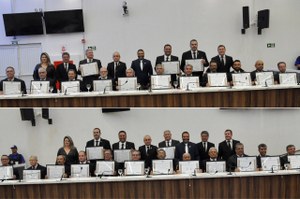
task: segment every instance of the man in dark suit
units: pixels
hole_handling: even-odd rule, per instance
[[[217,72],[229,73],[231,68],[233,64],[233,58],[231,56],[225,55],[226,49],[224,45],[219,45],[217,51],[218,49],[218,55],[212,58],[211,60],[213,60],[217,62],[218,68]]]
[[[1,166],[11,166],[12,168],[12,165],[10,165],[10,159],[8,155],[2,155],[1,158]],[[20,177],[18,169],[13,167],[13,179],[16,180],[20,179]]]
[[[208,158],[202,161],[201,160],[200,168],[204,171],[202,172],[206,172],[206,163],[209,162],[218,161],[222,161],[218,156],[218,152],[216,148],[213,146],[214,147],[210,147],[210,149],[208,151]]]
[[[86,148],[89,147],[98,147],[102,146],[104,150],[105,149],[111,149],[111,146],[109,141],[105,139],[101,138],[101,130],[99,128],[95,128],[94,127],[93,132],[94,139],[91,140],[86,143]]]
[[[121,77],[126,77],[126,63],[120,61],[120,53],[118,52],[114,52],[113,55],[113,62],[108,63],[107,67],[108,73],[108,77],[113,80],[114,91],[117,84],[118,78]]]
[[[3,82],[6,81],[21,82],[21,91],[24,95],[25,94],[27,93],[26,88],[25,82],[22,80],[15,77],[15,71],[13,67],[12,66],[8,66],[5,71],[6,71],[6,74],[7,78],[6,78],[2,80],[1,79],[0,86],[0,91],[3,91]]]
[[[156,58],[155,67],[158,64],[162,64],[162,62],[178,61],[179,61],[178,57],[176,56],[171,55],[172,53],[172,46],[170,44],[166,44],[164,47],[164,55],[159,56]]]
[[[119,131],[118,136],[119,138],[119,142],[113,144],[112,146],[113,150],[120,149],[131,149],[135,150],[135,144],[131,142],[128,142],[127,139],[127,134],[124,130],[120,130],[122,131]]]
[[[46,69],[45,69],[41,67],[38,69],[38,73],[39,79],[36,81],[49,81],[49,90],[51,86],[53,89],[52,93],[56,93],[57,92],[55,82],[54,80],[49,78],[48,76],[47,78],[47,73]]]
[[[184,67],[186,64],[186,60],[195,59],[201,59],[203,66],[208,66],[209,63],[206,56],[206,53],[202,51],[198,50],[198,44],[197,40],[193,39],[190,42],[190,46],[191,50],[187,51],[182,54],[181,65],[181,70],[184,71]],[[203,71],[199,71],[201,72],[193,72],[193,76],[197,76],[201,77],[203,73]]]
[[[68,79],[65,81],[78,81],[80,86],[79,87],[80,91],[87,91],[87,90],[83,85],[82,81],[78,79],[77,80],[76,73],[77,75],[76,70],[72,69],[69,69],[68,72]]]
[[[212,60],[213,61],[210,61],[209,67],[203,75],[201,83],[201,86],[205,87],[207,86],[209,87],[210,85],[208,83],[208,73],[217,73],[218,66],[216,61]]]
[[[64,52],[62,55],[62,58],[63,62],[57,66],[56,71],[55,69],[56,75],[56,79],[60,82],[64,81],[68,81],[68,71],[71,69],[75,71],[76,73],[76,78],[77,76],[77,69],[75,65],[71,63],[70,62],[70,54],[68,52]]]
[[[283,169],[285,169],[285,164],[290,164],[289,159],[288,161],[288,156],[295,155],[296,153],[296,149],[294,145],[291,144],[287,146],[286,149],[287,153],[284,155],[280,157],[280,162],[282,170]]]
[[[175,158],[181,161],[182,161],[182,155],[185,153],[189,153],[191,157],[191,160],[199,160],[199,153],[197,145],[194,143],[189,141],[190,137],[189,138],[189,133],[186,131],[185,130],[182,134],[182,138],[183,142],[180,143],[175,146]]]
[[[96,62],[99,70],[100,70],[101,66],[102,68],[101,61],[99,60],[94,58],[93,50],[91,49],[87,49],[86,52],[86,58],[88,59],[81,60],[79,63],[79,67],[78,74],[81,75],[81,70],[82,70],[80,65],[89,63],[93,63]],[[93,89],[93,80],[94,80],[98,79],[99,75],[100,74],[94,74],[96,75],[91,75],[83,77],[83,84],[85,88],[87,84],[90,84],[91,86],[91,92]]]
[[[131,68],[135,71],[135,75],[137,78],[137,82],[141,84],[141,88],[144,89],[148,89],[151,75],[153,75],[153,70],[152,65],[150,60],[144,59],[144,50],[140,49],[139,49],[137,53],[138,57],[139,58],[133,61],[132,60]]]
[[[30,156],[29,161],[30,165],[31,166],[26,169],[29,170],[40,170],[41,174],[41,179],[45,179],[45,177],[47,173],[46,167],[43,166],[38,163],[38,159],[37,156]]]
[[[235,154],[231,155],[227,161],[227,171],[235,171],[239,172],[240,171],[237,167],[237,158],[240,157],[248,157],[248,155],[244,154],[244,145],[241,143],[237,143],[235,146]]]
[[[144,160],[145,162],[145,168],[152,168],[152,160],[157,158],[157,147],[151,144],[152,140],[150,136],[149,135],[145,135],[147,136],[144,136],[144,145],[140,146],[139,149],[141,156],[141,160]]]
[[[163,135],[164,137],[164,141],[161,141],[158,145],[159,148],[166,147],[171,147],[175,146],[180,143],[178,140],[176,140],[172,139],[172,135],[170,130],[165,130]]]
[[[257,168],[261,170],[262,170],[261,157],[268,157],[267,152],[267,145],[262,143],[263,144],[259,144],[258,147],[259,155],[257,156],[256,157]]]
[[[245,72],[241,67],[241,61],[239,60],[234,60],[233,63],[232,67],[233,69],[231,72],[227,73],[227,79],[229,83],[233,86],[232,74],[241,73],[245,73]]]
[[[219,153],[219,157],[223,160],[227,161],[229,157],[235,154],[235,145],[240,142],[240,141],[232,139],[233,134],[232,131],[233,130],[227,129],[224,134],[225,136],[225,140],[223,142],[219,143],[218,149]]]
[[[215,144],[214,144],[210,142],[208,142],[209,134],[207,131],[202,131],[201,134],[201,143],[200,141],[197,145],[199,152],[199,156],[202,161],[205,160],[209,159],[209,155],[208,152],[211,147],[215,147]]]
[[[78,154],[79,163],[77,164],[88,164],[89,166],[89,170],[90,174],[88,175],[92,176],[96,176],[95,175],[96,164],[95,163],[91,163],[91,162],[87,160],[86,152],[84,151],[79,151]],[[104,156],[105,158],[105,153]]]
[[[250,73],[251,77],[251,79],[253,83],[253,85],[256,80],[256,73],[262,72],[266,72],[262,69],[264,68],[264,62],[262,60],[258,60],[255,62],[255,66],[256,70],[255,70]]]

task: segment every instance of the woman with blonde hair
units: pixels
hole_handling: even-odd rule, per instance
[[[40,79],[38,73],[39,68],[43,68],[46,69],[47,73],[47,78],[49,78],[55,81],[56,80],[55,75],[55,68],[53,64],[52,64],[49,56],[46,52],[42,52],[40,56],[40,63],[38,63],[35,67],[33,75],[33,79],[35,80],[39,80]]]
[[[77,149],[74,145],[72,138],[69,136],[65,136],[63,140],[63,147],[60,148],[57,153],[57,156],[62,155],[64,155],[66,158],[66,164],[70,165],[73,164],[77,164],[79,160],[78,157],[78,153]]]

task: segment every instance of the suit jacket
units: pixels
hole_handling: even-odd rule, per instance
[[[126,77],[126,72],[127,66],[126,68],[126,63],[119,61],[117,67],[116,66],[116,71],[114,71],[114,62],[108,63],[107,67],[108,73],[108,77],[114,80],[114,82],[117,81],[118,77]]]
[[[250,73],[251,79],[253,81],[257,80],[256,79],[256,73],[257,73],[260,71],[255,70]],[[266,72],[264,70],[260,72],[262,72]]]
[[[196,144],[191,142],[188,142],[189,153],[191,156],[191,160],[199,160],[199,153],[198,148]],[[175,158],[181,161],[182,161],[182,156],[185,152],[185,143],[183,142],[180,143],[175,146]]]
[[[284,164],[286,164],[290,163],[288,160],[288,155],[287,154],[280,157],[280,164],[282,169],[284,169]]]
[[[191,50],[187,51],[182,54],[181,64],[181,67],[180,67],[182,71],[184,71],[184,67],[186,64],[186,60],[193,59],[192,55]],[[206,66],[210,65],[209,64],[208,59],[207,61],[206,53],[202,51],[198,50],[197,51],[197,59],[203,59],[207,62],[203,65]],[[194,76],[194,73],[193,74]]]
[[[149,149],[147,154],[146,150],[146,146],[144,145],[139,147],[139,150],[141,154],[141,160],[144,160],[145,162],[145,168],[149,168],[148,167],[152,168],[152,161],[153,159],[157,159],[157,147],[153,145],[150,145],[150,149]]]
[[[227,161],[227,171],[234,171],[237,167],[237,156],[238,155],[234,154],[232,156],[231,155]],[[248,157],[248,155],[244,154],[243,157]]]
[[[64,81],[68,81],[68,75],[67,71],[64,66],[64,63],[62,63],[58,65],[55,72],[56,72],[56,79],[60,82]],[[75,65],[70,63],[68,65],[68,72],[71,69],[75,71],[76,73],[76,79],[77,77],[77,69]]]
[[[24,94],[28,93],[27,92],[26,89],[26,85],[24,81],[20,79],[16,78],[15,77],[13,81],[16,82],[21,82],[21,90],[23,93]],[[4,81],[8,81],[8,78],[4,78],[6,79],[1,80],[0,85],[0,91],[3,91],[3,83]]]
[[[149,85],[151,75],[153,75],[153,70],[152,66],[151,61],[147,60],[148,59],[143,59],[143,70],[141,70],[140,63],[140,59],[138,59],[133,61],[132,60],[131,68],[135,71],[135,75],[137,78],[137,82],[141,84],[142,87],[147,88]]]
[[[229,157],[235,154],[235,146],[238,142],[239,143],[241,142],[237,140],[232,140],[233,146],[230,147],[232,147],[232,151],[228,146],[226,140],[222,141],[224,142],[219,143],[218,150],[218,156],[223,160],[227,161]]]
[[[258,168],[262,168],[261,160],[261,156],[260,155],[256,156],[257,169]],[[267,155],[267,156],[264,157],[271,157]]]
[[[210,60],[213,60],[217,62],[217,68],[218,66],[217,70],[218,72],[222,72],[229,73],[230,71],[231,66],[232,68],[233,62],[233,58],[231,56],[225,55],[225,65],[222,64],[219,55],[218,55],[214,57]]]
[[[162,56],[158,56],[156,59],[155,66],[158,64],[162,64],[160,63],[165,62],[165,58],[163,54]],[[168,61],[179,61],[179,58],[176,56],[171,55],[171,59]]]
[[[166,145],[166,141],[164,140],[165,141],[161,141],[158,145],[159,148],[166,147],[168,147]],[[175,146],[180,143],[178,140],[173,140],[172,138],[171,143],[172,148],[174,146]]]
[[[82,77],[83,83],[83,85],[85,88],[88,83],[89,85],[90,83],[91,87],[90,91],[93,91],[93,80],[94,80],[98,79],[99,75],[98,73],[97,75],[93,75]],[[96,62],[98,66],[99,71],[101,67],[102,67],[101,62],[101,61],[97,59],[93,59],[92,62],[92,63]],[[87,64],[87,62],[88,64],[87,59],[83,59],[85,60],[81,60],[79,63],[79,67],[82,64]],[[81,71],[79,69],[77,73],[80,75],[81,75]]]
[[[38,165],[36,168],[30,167],[29,167],[25,170],[40,170],[41,172],[41,179],[45,179],[46,173],[47,175],[47,171],[46,167],[43,166],[39,164]]]
[[[199,142],[198,144],[197,142],[197,145],[199,153],[200,160],[206,160],[210,158],[208,154],[208,152],[211,147],[215,147],[215,144],[211,143],[212,142],[207,142],[206,151],[205,150],[203,147],[203,142]]]
[[[126,141],[125,149],[135,149],[135,144],[131,142]],[[112,145],[112,148],[113,150],[120,149],[119,146],[119,142],[115,143]]]
[[[227,78],[228,82],[231,82],[232,80],[232,74],[240,73],[244,73],[246,72],[242,69],[238,70],[240,71],[236,71],[234,70],[228,73],[227,74]]]
[[[105,139],[101,138],[100,141],[99,147],[100,146],[101,146],[105,149],[111,149],[111,146],[109,141]],[[95,147],[94,144],[94,139],[91,140],[86,143],[86,147],[84,148],[91,147]]]
[[[56,75],[55,68],[53,64],[52,64],[48,65],[48,66],[46,70],[47,72],[47,78],[53,79],[55,82],[56,78]],[[38,71],[41,66],[42,68],[41,64],[37,64],[35,67],[33,75],[33,79],[35,80],[39,80],[39,78]]]

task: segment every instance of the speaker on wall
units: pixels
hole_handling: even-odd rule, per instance
[[[268,9],[264,9],[266,10],[262,10],[258,11],[257,25],[258,29],[258,34],[261,34],[261,30],[265,28],[269,28],[270,11],[269,9]]]
[[[244,6],[242,9],[243,21],[243,25],[242,34],[245,34],[247,28],[248,29],[250,27],[249,10],[249,6]]]
[[[31,121],[32,125],[32,126],[36,126],[35,117],[33,108],[21,108],[20,111],[22,121]]]

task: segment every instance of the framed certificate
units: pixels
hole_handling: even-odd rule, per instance
[[[41,179],[41,171],[39,170],[23,170],[23,180],[36,180]]]
[[[222,87],[227,86],[227,74],[225,73],[207,73],[208,78],[208,82],[211,87]]]
[[[129,149],[121,149],[119,150],[114,150],[114,160],[119,163],[123,163],[125,161],[131,160],[131,150]]]
[[[256,157],[254,156],[250,156],[248,157],[238,157],[237,160],[237,166],[240,170],[241,171],[243,172],[248,171],[256,171],[257,164],[256,163]]]
[[[300,169],[300,155],[290,155],[288,156],[288,160],[290,163],[290,168],[293,169]]]
[[[225,172],[226,170],[226,162],[224,161],[207,161],[206,164],[206,172],[209,173]]]
[[[162,149],[165,151],[166,155],[165,159],[174,159],[175,149],[175,147],[163,147]]]
[[[61,87],[62,93],[66,93],[65,94],[69,93],[73,93],[80,92],[80,82],[78,81],[68,81],[66,82],[61,82]]]
[[[113,161],[97,161],[96,164],[96,168],[95,172],[96,176],[101,175],[114,175],[115,167],[115,162]]]
[[[180,89],[186,90],[187,88],[192,89],[198,88],[199,86],[199,77],[197,76],[183,76],[179,78],[180,82]]]
[[[155,75],[151,76],[151,85],[152,89],[171,89],[171,75]]]
[[[71,177],[88,177],[90,176],[89,165],[90,164],[72,164],[71,167]]]
[[[57,179],[62,178],[63,174],[64,176],[65,171],[65,167],[62,165],[46,165],[47,169],[47,173],[48,179]]]
[[[203,68],[203,66],[202,59],[189,59],[191,60],[186,60],[186,65],[189,64],[193,66],[193,72],[196,72],[203,71],[204,66]]]
[[[173,173],[173,160],[168,160],[164,159],[166,160],[152,160],[152,164],[153,174],[155,175],[159,175],[163,174],[164,175],[168,175]]]
[[[99,70],[97,62],[91,62],[93,63],[82,64],[80,65],[81,71],[81,76],[84,77],[93,75],[97,75],[99,74]]]
[[[278,170],[280,170],[280,160],[279,156],[274,156],[272,157],[260,157],[261,159],[261,166],[263,171]]]
[[[125,171],[125,175],[144,175],[144,161],[125,161],[124,165]]]
[[[191,174],[195,173],[196,170],[199,169],[199,161],[179,161],[179,169],[180,173],[185,174]]]
[[[280,72],[279,77],[280,84],[287,85],[297,85],[297,74],[295,73],[281,73]]]
[[[11,166],[0,166],[0,180],[13,179],[13,167]]]
[[[179,74],[180,71],[179,66],[179,61],[173,61],[169,62],[162,62],[162,66],[164,67],[164,73],[167,74]]]
[[[89,160],[93,160],[104,159],[103,148],[104,147],[88,147],[86,148],[87,158]]]
[[[137,78],[135,77],[121,77],[123,78],[118,78],[118,90],[123,91],[132,91],[137,90]]]
[[[93,85],[94,91],[103,92],[105,91],[103,90],[107,91],[111,91],[112,89],[112,80],[110,79],[106,79],[108,80],[95,80],[93,81]]]
[[[3,93],[4,95],[19,94],[21,93],[21,82],[7,81],[3,81]]]
[[[49,93],[49,89],[50,83],[49,81],[31,81],[31,83],[30,90],[31,94],[38,94],[45,93]]]
[[[274,77],[273,72],[258,72],[257,71],[256,76],[257,85],[274,85]]]
[[[238,87],[241,86],[250,86],[252,85],[251,80],[251,78],[250,73],[232,73],[232,79],[233,85]]]

